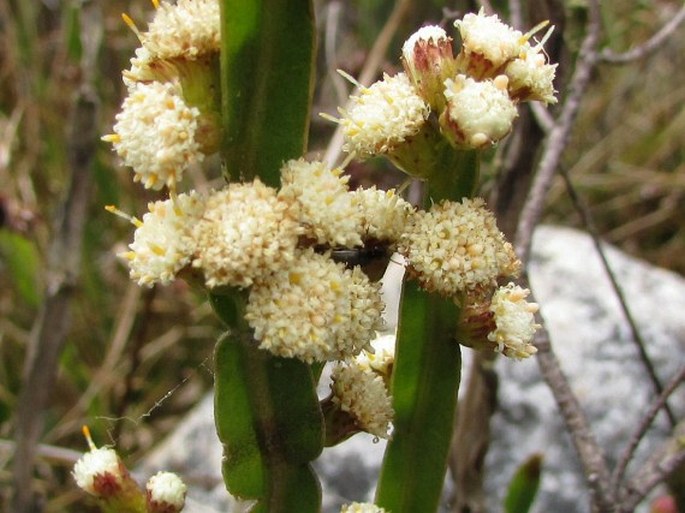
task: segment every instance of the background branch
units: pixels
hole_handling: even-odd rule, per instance
[[[68,126],[68,166],[71,173],[70,181],[49,249],[46,273],[46,286],[44,302],[33,326],[24,367],[23,384],[18,400],[15,430],[16,440],[13,469],[14,491],[12,506],[14,513],[26,513],[40,510],[33,493],[32,478],[38,442],[44,427],[45,412],[54,389],[60,357],[70,326],[69,312],[80,274],[83,237],[92,182],[92,162],[98,138],[97,121],[98,101],[91,83],[95,52],[99,45],[101,28],[98,8],[93,4],[84,4],[84,23],[83,44],[85,51],[83,60],[84,80],[74,100],[71,120]]]
[[[651,490],[666,479],[675,471],[685,465],[685,420],[676,427],[672,437],[662,444],[660,448],[655,451],[653,455],[627,485],[623,487],[619,496],[620,513],[631,513]]]
[[[612,476],[612,489],[618,494],[620,484],[637,447],[649,428],[657,414],[664,406],[667,400],[673,393],[685,380],[685,366],[684,364],[652,404],[637,427],[624,451],[619,459]]]
[[[563,166],[559,166],[560,174],[565,184],[569,196],[585,227],[591,236],[595,250],[599,256],[603,267],[610,281],[613,290],[619,302],[621,310],[628,324],[631,334],[631,338],[635,345],[642,363],[655,390],[657,395],[662,394],[664,389],[646,349],[646,345],[635,320],[627,304],[625,296],[608,260],[603,247],[588,207],[577,193],[569,176]],[[676,417],[666,401],[664,401],[663,406],[672,427],[677,423]]]
[[[685,20],[685,5],[683,5],[675,15],[657,32],[648,40],[644,43],[624,53],[616,53],[609,49],[604,49],[600,54],[601,61],[611,64],[624,64],[645,58],[659,49]]]
[[[523,262],[528,261],[533,232],[540,220],[547,195],[557,171],[560,160],[567,143],[581,104],[597,61],[597,48],[601,31],[601,19],[597,0],[589,1],[589,18],[586,35],[582,43],[575,69],[568,88],[568,93],[562,107],[561,112],[545,143],[542,156],[539,162],[531,189],[523,207],[517,230],[516,245],[517,253]]]

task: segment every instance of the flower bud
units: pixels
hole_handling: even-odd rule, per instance
[[[501,72],[504,65],[518,56],[521,46],[526,40],[521,32],[512,28],[499,20],[497,15],[487,16],[482,8],[478,14],[469,13],[460,20],[455,21],[455,26],[459,29],[462,41],[462,48],[456,59],[458,68],[461,73],[465,73],[477,79],[492,78]]]
[[[150,478],[146,486],[147,496],[147,509],[148,513],[179,513],[184,507],[187,488],[183,482],[176,474],[169,472],[159,472]]]
[[[461,74],[456,76],[454,80],[449,79],[445,81],[445,96],[447,100],[447,106],[439,118],[441,128],[443,133],[452,144],[458,148],[467,149],[477,149],[487,147],[497,142],[508,134],[517,115],[517,108],[507,93],[508,78],[504,75],[499,75],[493,80],[478,81]]]
[[[539,309],[537,303],[529,303],[525,299],[531,292],[511,283],[498,289],[488,298],[484,289],[466,295],[458,330],[459,343],[478,350],[486,350],[499,352],[508,357],[516,359],[528,358],[538,350],[531,343],[536,330],[540,327],[535,321],[534,313]]]
[[[539,44],[532,48],[527,42],[523,47],[520,56],[507,64],[504,72],[509,79],[508,89],[511,97],[516,101],[540,101],[548,104],[557,102],[553,83],[557,64],[549,64]]]
[[[444,81],[455,74],[456,66],[452,49],[452,40],[440,26],[424,26],[407,39],[402,48],[403,60],[403,65],[406,73],[419,95],[428,103],[433,110],[440,111],[446,102],[443,95]]]
[[[89,494],[97,498],[104,511],[115,511],[138,512],[143,513],[145,510],[143,493],[134,480],[114,449],[104,447],[96,448],[92,441],[87,427],[84,427],[84,433],[89,443],[90,450],[79,459],[74,466],[72,473],[77,486]]]

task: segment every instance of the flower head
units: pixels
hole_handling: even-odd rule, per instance
[[[416,278],[427,291],[435,291],[445,296],[454,296],[462,292],[493,283],[499,276],[509,276],[517,273],[520,264],[511,247],[497,227],[494,215],[486,208],[483,199],[463,199],[461,203],[445,201],[435,205],[428,211],[417,212],[398,250],[408,259],[410,275]]]
[[[496,328],[488,334],[488,340],[496,344],[496,350],[502,353],[506,356],[518,359],[525,358],[534,354],[537,350],[531,343],[536,330],[541,326],[535,322],[534,314],[538,311],[538,305],[534,303],[528,303],[525,299],[530,293],[529,289],[524,289],[512,283],[497,289],[492,298],[490,310],[494,315]]]
[[[428,116],[430,109],[423,99],[417,94],[407,76],[403,72],[393,76],[384,75],[383,79],[374,83],[369,87],[362,87],[358,95],[351,97],[352,106],[347,110],[340,109],[342,116],[340,121],[345,139],[344,149],[348,152],[353,152],[362,158],[390,152],[397,146],[418,133]]]
[[[391,397],[389,395],[383,378],[373,371],[352,363],[335,366],[332,375],[333,382],[331,386],[333,394],[332,400],[340,409],[353,417],[359,429],[382,438],[388,438],[388,434],[394,414]]]
[[[212,193],[207,199],[203,216],[195,225],[192,234],[197,248],[192,265],[202,270],[208,287],[213,288],[218,286],[249,287],[256,279],[265,278],[288,265],[293,260],[296,244],[301,230],[295,219],[292,205],[278,198],[275,190],[256,179],[251,183],[232,183],[223,189]]]
[[[151,286],[155,283],[167,284],[174,280],[178,272],[189,264],[194,250],[194,244],[190,235],[192,228],[203,213],[203,200],[197,192],[181,194],[170,199],[148,204],[148,211],[143,217],[142,222],[138,221],[134,236],[134,240],[129,246],[130,250],[119,255],[128,261],[131,278],[140,285]]]
[[[517,115],[517,110],[507,91],[508,78],[504,75],[500,75],[493,80],[478,81],[461,74],[456,76],[454,80],[449,79],[445,81],[445,89],[444,93],[447,100],[447,107],[440,117],[440,123],[444,133],[455,146],[463,148],[481,148],[497,142],[510,132],[513,121]]]
[[[141,511],[144,506],[144,495],[117,454],[115,450],[110,448],[97,448],[93,442],[88,427],[84,426],[83,431],[89,446],[90,450],[77,461],[73,468],[72,475],[78,487],[97,498],[106,511]]]
[[[114,449],[103,447],[93,449],[83,455],[76,463],[72,473],[78,487],[90,494],[99,497],[105,497],[117,494],[124,486],[124,481],[129,478],[127,470]]]
[[[183,482],[176,474],[169,472],[159,472],[150,478],[146,485],[148,513],[179,513],[184,507],[187,488]]]
[[[557,64],[549,64],[540,44],[533,47],[526,42],[522,47],[519,57],[508,63],[504,71],[509,80],[508,88],[510,96],[517,101],[541,101],[548,104],[557,102],[553,83],[555,75]]]
[[[402,48],[403,64],[406,73],[419,95],[435,110],[440,110],[444,104],[444,98],[442,94],[444,80],[454,75],[456,69],[452,49],[452,40],[440,26],[424,26],[407,39]]]
[[[354,203],[353,198],[348,189],[349,176],[344,176],[341,168],[330,169],[322,162],[309,162],[301,159],[288,161],[281,170],[281,178],[282,186],[279,192],[279,197],[298,205],[298,220],[304,227],[305,235],[319,244],[346,247],[361,246],[361,213]]]
[[[395,360],[395,353],[396,339],[395,335],[384,335],[371,341],[371,347],[363,350],[360,354],[355,357],[354,361],[356,365],[365,370],[371,371],[381,376],[388,387]]]
[[[462,41],[461,51],[457,58],[458,66],[460,71],[478,79],[485,78],[492,78],[499,73],[505,64],[519,55],[521,46],[526,40],[522,33],[501,22],[497,15],[487,16],[482,8],[477,14],[470,13],[465,15],[463,19],[455,21],[455,26],[459,29]]]
[[[114,148],[124,164],[133,168],[135,181],[142,182],[145,187],[158,190],[165,186],[173,189],[181,179],[183,171],[193,162],[200,162],[204,157],[196,137],[200,112],[197,108],[188,106],[185,102],[179,85],[174,82],[166,83],[153,82],[149,83],[136,83],[132,86],[120,112],[116,116],[113,134],[102,138],[113,143]]]
[[[178,3],[161,2],[155,12],[154,17],[148,27],[148,31],[140,33],[140,38],[143,45],[155,59],[175,59],[179,58],[193,60],[203,55],[214,52],[218,52],[220,47],[220,21],[219,2],[215,0],[178,0]]]
[[[245,318],[253,329],[261,348],[283,357],[295,357],[307,362],[341,359],[356,355],[367,345],[381,325],[382,302],[378,285],[371,282],[359,268],[347,269],[341,264],[337,264],[326,256],[317,254],[310,249],[303,252],[288,267],[276,273],[267,280],[259,281],[251,288]]]
[[[398,241],[413,210],[412,206],[398,195],[394,189],[383,191],[374,186],[370,188],[359,188],[352,192],[353,202],[362,217],[362,239],[367,240],[371,239],[389,242],[393,244]]]

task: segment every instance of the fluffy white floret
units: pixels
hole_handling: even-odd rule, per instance
[[[526,298],[530,293],[529,289],[524,289],[512,283],[500,288],[493,295],[490,310],[494,315],[496,329],[487,335],[489,340],[497,345],[497,350],[507,356],[518,359],[525,358],[533,354],[538,350],[531,344],[536,330],[541,326],[535,322],[534,314],[538,311],[538,304],[526,302]]]
[[[147,188],[158,190],[165,186],[172,188],[181,180],[182,174],[189,164],[203,160],[204,156],[196,139],[200,110],[185,103],[179,84],[153,82],[132,84],[120,111],[116,116],[116,122],[113,128],[115,134],[104,138],[112,142],[115,150],[125,165],[133,168],[135,181],[139,181]]]
[[[177,512],[181,511],[185,503],[187,488],[179,476],[173,473],[160,471],[149,479],[146,486],[148,501],[152,510],[168,512]]]
[[[462,74],[456,76],[454,80],[449,79],[445,81],[445,96],[447,100],[447,109],[440,118],[442,128],[445,134],[459,147],[472,148],[478,148],[493,144],[508,134],[517,115],[517,110],[506,89],[507,81],[506,77],[502,76],[494,80],[477,81]]]
[[[396,146],[402,143],[408,138],[418,133],[428,116],[430,108],[415,91],[407,76],[403,72],[393,76],[384,75],[383,79],[366,88],[362,88],[359,94],[350,98],[352,105],[348,110],[340,110],[342,117],[340,121],[345,139],[344,149],[348,152],[355,152],[360,158],[390,152]]]

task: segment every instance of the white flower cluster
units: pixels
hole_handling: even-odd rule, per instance
[[[391,400],[382,376],[355,363],[337,365],[332,374],[332,382],[333,401],[341,410],[350,414],[354,418],[359,429],[381,438],[388,438],[390,426],[394,413]]]
[[[115,450],[104,447],[99,448],[95,448],[86,453],[76,462],[72,473],[78,487],[92,495],[99,496],[105,493],[115,493],[123,487],[123,482],[127,477],[127,471],[120,460]]]
[[[350,108],[340,110],[340,122],[345,138],[344,150],[363,158],[374,155],[399,153],[402,146],[415,145],[425,131],[435,131],[434,124],[427,122],[430,113],[435,113],[441,134],[456,148],[473,149],[488,147],[507,135],[517,114],[517,102],[535,100],[550,103],[556,102],[553,84],[556,66],[548,63],[541,44],[531,45],[530,40],[535,32],[524,34],[502,23],[496,15],[486,16],[482,10],[477,14],[469,14],[455,23],[460,35],[461,47],[457,55],[453,57],[452,40],[442,28],[435,26],[422,27],[405,42],[402,50],[405,73],[388,76],[368,87],[359,86],[360,92],[350,98]],[[423,177],[431,174],[427,170],[402,168],[410,174]]]
[[[249,289],[245,317],[260,347],[282,357],[295,357],[307,362],[342,360],[358,355],[382,326],[383,305],[379,284],[371,280],[354,261],[349,267],[330,258],[335,248],[343,244],[352,252],[357,243],[362,250],[365,243],[393,245],[398,242],[405,222],[414,210],[391,191],[363,190],[350,192],[340,170],[328,170],[322,162],[288,161],[282,168],[282,189],[278,191],[256,179],[248,183],[234,183],[203,195],[195,192],[175,194],[169,199],[150,203],[142,221],[131,219],[137,229],[128,251],[121,254],[129,264],[131,277],[142,285],[169,284],[185,269],[195,269],[209,289],[232,288]],[[346,207],[347,216],[340,217],[340,207]],[[326,229],[328,222],[338,229]]]
[[[534,303],[527,303],[526,298],[530,293],[529,289],[524,289],[511,283],[497,289],[492,298],[490,310],[494,315],[496,329],[488,333],[488,340],[496,344],[496,350],[507,356],[518,359],[525,358],[534,354],[537,350],[531,343],[536,330],[541,326],[535,322],[534,314],[538,311],[538,305]]]
[[[493,285],[499,277],[517,274],[520,264],[511,246],[497,227],[494,215],[486,208],[483,199],[465,199],[460,203],[445,201],[435,205],[428,211],[416,212],[405,234],[399,250],[408,259],[409,273],[415,277],[426,290],[437,292],[446,297],[457,297],[462,293]]]
[[[143,504],[147,513],[178,513],[183,509],[185,502],[186,486],[178,476],[170,472],[159,472],[150,478],[146,485],[145,493],[140,488],[114,449],[105,447],[97,448],[93,443],[88,428],[83,429],[91,450],[82,455],[73,467],[72,475],[78,487],[87,493],[99,499],[105,511],[140,511]]]
[[[216,0],[181,0],[176,3],[160,2],[147,31],[140,32],[128,15],[124,17],[142,43],[131,60],[131,69],[123,73],[124,81],[128,88],[128,94],[116,119],[112,134],[104,136],[103,140],[111,142],[115,151],[125,165],[133,169],[135,180],[141,182],[147,188],[158,190],[165,186],[174,191],[188,165],[202,161],[206,153],[213,153],[215,144],[207,142],[219,139],[216,135],[208,135],[219,130],[215,122],[215,100],[209,92],[205,98],[196,98],[190,103],[184,92],[186,88],[197,89],[196,84],[211,80],[213,69],[217,66],[220,38],[219,5]]]
[[[181,479],[175,474],[170,472],[160,471],[149,479],[146,485],[147,507],[149,513],[174,513],[179,512],[184,508],[187,488]]]

